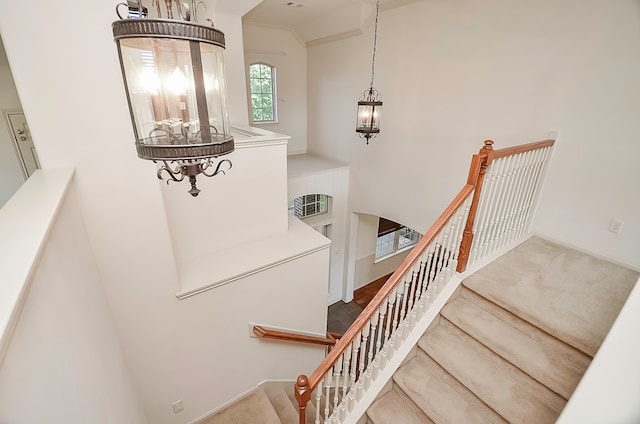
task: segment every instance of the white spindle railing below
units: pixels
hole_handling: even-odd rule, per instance
[[[468,264],[472,264],[523,236],[528,230],[535,200],[541,185],[540,180],[552,147],[546,143],[542,147],[509,155],[501,155],[500,151],[493,151],[497,155],[489,156],[490,163],[487,168],[478,205],[478,210],[473,228],[473,240]]]

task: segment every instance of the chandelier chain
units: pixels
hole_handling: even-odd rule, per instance
[[[371,77],[370,88],[370,92],[374,91],[373,90],[375,71],[375,60],[377,45],[378,22],[380,0],[377,0],[376,5],[376,14],[374,28],[374,41],[373,45],[372,64]]]

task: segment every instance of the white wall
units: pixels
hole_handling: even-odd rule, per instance
[[[372,39],[372,27],[365,35],[308,47],[309,150],[349,163],[351,171],[352,210],[383,216],[424,232],[452,199],[466,179],[470,158],[488,137],[496,140],[496,148],[547,138],[549,131],[559,131],[560,135],[536,223],[535,231],[635,266],[640,266],[640,196],[636,196],[640,172],[635,160],[639,156],[640,108],[640,4],[634,0],[610,2],[580,0],[521,2],[503,0],[455,1],[418,1],[380,13],[375,85],[383,95],[381,134],[367,146],[354,133],[356,101],[369,82]],[[622,235],[616,236],[606,230],[612,216],[626,221]]]
[[[223,174],[208,178],[198,177],[198,186],[202,191],[197,198],[192,198],[187,192],[190,187],[189,183],[162,185],[162,191],[176,262],[191,262],[196,258],[209,258],[217,252],[286,232],[288,228],[287,201],[287,143],[285,137],[278,145],[267,145],[268,141],[263,141],[264,145],[244,147],[242,141],[236,141],[236,151],[219,159],[229,159],[234,166]],[[261,184],[254,183],[258,176]],[[193,242],[197,240],[206,240],[204,243]],[[227,165],[223,164],[222,169],[227,170]],[[198,222],[207,224],[197,226]]]
[[[313,217],[304,221],[311,225],[320,225],[330,222],[332,226],[331,235],[331,251],[328,299],[328,305],[344,299],[344,287],[346,262],[345,257],[346,253],[347,213],[349,170],[345,166],[320,172],[290,177],[288,181],[288,201],[307,194],[325,194],[331,196],[332,209],[327,221],[316,221]]]
[[[6,202],[25,181],[13,143],[6,121],[0,112],[0,207],[2,207]],[[21,109],[21,105],[13,80],[9,66],[0,64],[0,111],[9,109]]]
[[[259,124],[264,128],[291,136],[288,148],[288,154],[298,154],[307,152],[307,72],[306,65],[307,57],[306,48],[294,34],[288,30],[258,26],[244,23],[243,28],[245,47],[245,63],[247,67],[253,63],[265,63],[276,67],[276,76],[278,119],[278,123],[272,124]]]
[[[244,82],[245,69],[243,49],[243,38],[241,16],[233,15],[226,13],[216,13],[214,17],[216,28],[224,32],[225,34],[226,47],[224,55],[225,61],[225,71],[229,101],[229,115],[231,122],[246,125],[248,124],[247,94]],[[211,7],[207,10],[216,10]]]
[[[105,423],[147,423],[139,395],[134,388],[123,357],[122,350],[102,288],[74,191],[70,189],[58,215],[43,253],[4,362],[0,369],[0,423]]]
[[[326,324],[326,293],[328,250],[323,250],[185,300],[177,300],[176,292],[180,286],[161,185],[156,176],[155,164],[137,158],[117,54],[109,25],[115,19],[113,2],[93,2],[82,6],[66,2],[59,4],[38,0],[28,8],[12,3],[4,5],[0,18],[0,26],[24,110],[27,115],[43,169],[70,166],[76,168],[75,181],[79,203],[98,270],[133,381],[140,394],[148,420],[154,424],[185,423],[204,414],[266,378],[293,379],[299,373],[311,372],[323,354],[319,349],[282,347],[260,344],[248,337],[247,321],[299,327],[300,331],[323,334]],[[237,111],[246,110],[244,75],[242,40],[233,38],[220,19],[216,25],[227,34],[226,66],[228,72],[232,120],[240,121]],[[245,167],[236,162],[230,171],[257,185],[261,182],[261,169]],[[224,222],[194,222],[190,225],[213,226],[225,225],[244,232],[243,221]],[[168,187],[183,194],[182,202],[194,202],[183,185]],[[175,416],[170,404],[180,399],[184,402],[185,411]],[[234,198],[220,198],[215,207],[235,207]],[[205,257],[210,268],[217,267],[215,254]],[[223,176],[212,178],[210,184],[225,184]],[[282,195],[282,214],[286,217],[286,198]],[[193,243],[208,243],[207,237],[201,237]],[[278,357],[285,349],[294,356]],[[236,33],[241,33],[238,15]]]
[[[640,363],[637,359],[640,355],[640,340],[637,336],[640,319],[640,279],[630,294],[611,329],[559,418],[557,424],[597,424],[602,423],[627,424],[640,422]]]
[[[406,251],[395,255],[375,264],[375,256],[379,217],[362,213],[358,215],[358,232],[354,276],[354,290],[362,287],[384,276],[394,272],[402,263],[411,250]]]

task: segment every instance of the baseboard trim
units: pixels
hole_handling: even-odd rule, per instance
[[[226,402],[218,406],[198,417],[188,422],[187,424],[198,424],[214,415],[219,412],[243,399],[248,396],[254,393],[259,389],[259,384],[238,395]]]

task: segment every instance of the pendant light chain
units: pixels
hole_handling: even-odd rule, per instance
[[[375,61],[377,50],[378,24],[379,20],[380,0],[376,0],[376,8],[374,28],[374,33],[373,48],[371,66],[371,79],[369,87],[363,92],[358,103],[358,107],[356,129],[356,133],[362,138],[366,138],[366,144],[369,144],[369,140],[376,137],[380,132],[379,121],[380,123],[380,110],[383,104],[380,94],[374,87],[375,69]]]
[[[376,14],[374,28],[374,39],[372,59],[372,67],[371,76],[370,91],[373,90],[375,70],[375,60],[377,45],[378,20],[379,12],[379,8],[380,0],[377,0],[376,5]]]

